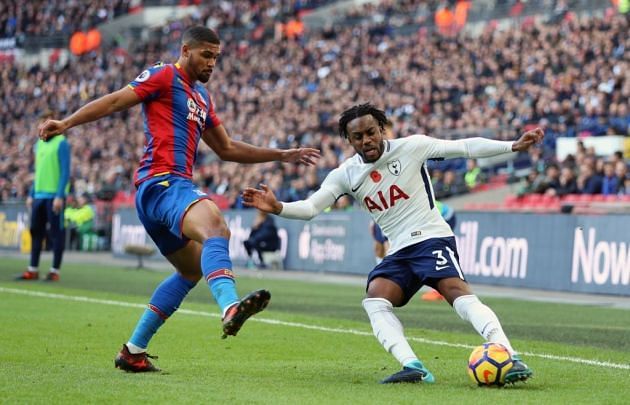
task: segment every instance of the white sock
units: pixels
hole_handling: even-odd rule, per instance
[[[32,273],[38,272],[38,267],[30,266],[28,266],[28,271],[30,272],[34,272]]]
[[[49,271],[51,272],[49,273],[59,273],[59,269],[58,269],[51,267]]]
[[[405,338],[403,327],[399,320],[393,313],[393,304],[384,298],[366,298],[361,302],[368,315],[373,329],[374,334],[385,350],[393,355],[403,366],[413,361],[417,361],[418,359]]]
[[[464,320],[470,322],[477,332],[489,342],[501,344],[507,348],[511,355],[516,354],[503,330],[499,320],[493,311],[479,300],[476,295],[464,295],[455,299],[453,303],[453,307],[459,316]]]
[[[135,354],[142,353],[146,352],[146,348],[142,348],[130,342],[127,342],[126,346],[131,354]]]

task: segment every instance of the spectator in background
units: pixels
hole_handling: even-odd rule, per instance
[[[247,265],[248,268],[254,268],[254,263],[252,255],[255,250],[259,259],[259,268],[263,269],[267,267],[264,261],[263,252],[273,252],[280,249],[280,240],[276,226],[273,217],[262,211],[258,210],[248,239],[243,242],[249,258]]]
[[[533,147],[530,154],[531,167],[539,173],[543,173],[545,169],[545,163],[543,155],[543,150],[538,147]],[[580,150],[580,146],[578,142],[578,151]]]
[[[583,163],[580,167],[578,176],[577,181],[578,191],[582,194],[597,194],[601,193],[602,187],[602,181],[601,177],[596,174],[591,164],[587,163]]]
[[[609,124],[614,133],[614,134],[627,136],[630,135],[630,113],[627,102],[625,103],[611,104],[609,111],[610,115]]]
[[[623,194],[627,195],[630,194],[630,177],[628,174],[628,167],[623,160],[620,160],[615,163],[615,173],[619,181],[619,186],[616,194]]]
[[[481,173],[481,168],[478,167],[476,159],[468,159],[466,163],[467,168],[466,172],[464,176],[465,183],[469,190],[473,189],[482,182],[484,181],[482,171]]]
[[[575,175],[574,171],[570,167],[564,166],[561,170],[560,175],[557,186],[549,188],[546,193],[549,195],[554,195],[560,197],[570,194],[576,194],[578,191]]]
[[[38,268],[44,239],[48,237],[52,244],[53,260],[50,270],[46,277],[46,281],[58,281],[60,267],[65,246],[65,232],[63,215],[65,202],[70,186],[69,182],[70,172],[70,146],[64,134],[60,134],[45,140],[41,139],[37,141],[34,149],[35,157],[35,177],[31,194],[26,203],[31,209],[31,222],[30,229],[32,240],[31,248],[30,263],[27,270],[17,277],[18,280],[37,280],[39,276]],[[42,123],[52,117],[54,113],[46,110],[41,116]]]
[[[532,168],[525,179],[524,184],[522,185],[517,193],[518,196],[521,197],[527,194],[538,193],[540,188],[543,183],[544,178],[536,169]]]
[[[75,249],[79,250],[84,237],[88,237],[94,234],[94,222],[95,212],[91,205],[87,194],[82,194],[66,208],[64,213],[66,221],[70,234],[70,249]]]
[[[615,168],[612,162],[606,162],[604,165],[602,181],[601,193],[605,195],[613,195],[617,194],[620,184],[621,179],[616,176],[615,172]]]
[[[353,199],[349,196],[348,195],[344,195],[337,199],[334,205],[334,209],[339,210],[347,211],[351,211],[353,208]]]
[[[547,193],[547,191],[552,190],[558,189],[560,185],[559,181],[560,175],[560,170],[556,164],[550,164],[547,168],[545,172],[545,177],[542,183],[536,191],[538,193]]]
[[[456,172],[452,170],[448,170],[444,172],[443,180],[439,188],[435,190],[436,194],[436,198],[446,198],[464,193],[468,191],[467,187],[462,181],[461,177],[457,176]]]

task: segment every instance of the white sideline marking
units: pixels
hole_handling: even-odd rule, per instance
[[[147,304],[139,304],[127,302],[93,298],[82,296],[75,296],[20,289],[0,287],[0,292],[70,301],[136,308],[145,308]],[[304,329],[326,332],[347,334],[373,337],[372,333],[352,329],[332,328],[293,322],[289,322],[272,319],[260,318],[251,318],[252,321],[268,324],[286,326]],[[630,364],[625,364],[555,355],[542,353],[522,352],[523,355],[552,360],[563,361],[606,368],[613,368],[625,370],[630,370]],[[451,347],[471,349],[476,346],[470,345],[446,342],[446,341],[433,340],[416,337],[407,337],[408,340],[421,343]],[[219,314],[201,311],[183,309],[179,309],[178,313],[200,316],[219,318]]]

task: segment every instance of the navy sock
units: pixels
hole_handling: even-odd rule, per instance
[[[235,286],[235,282],[232,270],[232,263],[229,254],[229,242],[227,238],[219,237],[214,237],[206,240],[203,244],[203,248],[201,258],[201,265],[204,278],[208,284],[211,292],[221,310],[223,315],[226,309],[233,304],[239,301]]]
[[[56,269],[60,269],[63,255],[65,247],[65,231],[61,228],[56,234],[53,240],[52,249],[53,247],[53,258],[52,267]]]
[[[195,283],[184,278],[178,273],[174,273],[162,282],[155,290],[149,304],[137,324],[129,342],[141,348],[146,348],[150,340],[167,318],[171,316],[177,309],[190,290],[195,286]]]
[[[30,262],[30,266],[35,267],[35,268],[39,266],[40,257],[43,243],[43,237],[39,235],[32,235],[31,249]]]

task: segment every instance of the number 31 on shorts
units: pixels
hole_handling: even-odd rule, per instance
[[[435,271],[439,271],[452,266],[456,269],[461,279],[464,279],[462,272],[453,250],[447,246],[445,249],[447,252],[448,259],[445,255],[443,249],[435,250],[431,252],[436,258]]]

